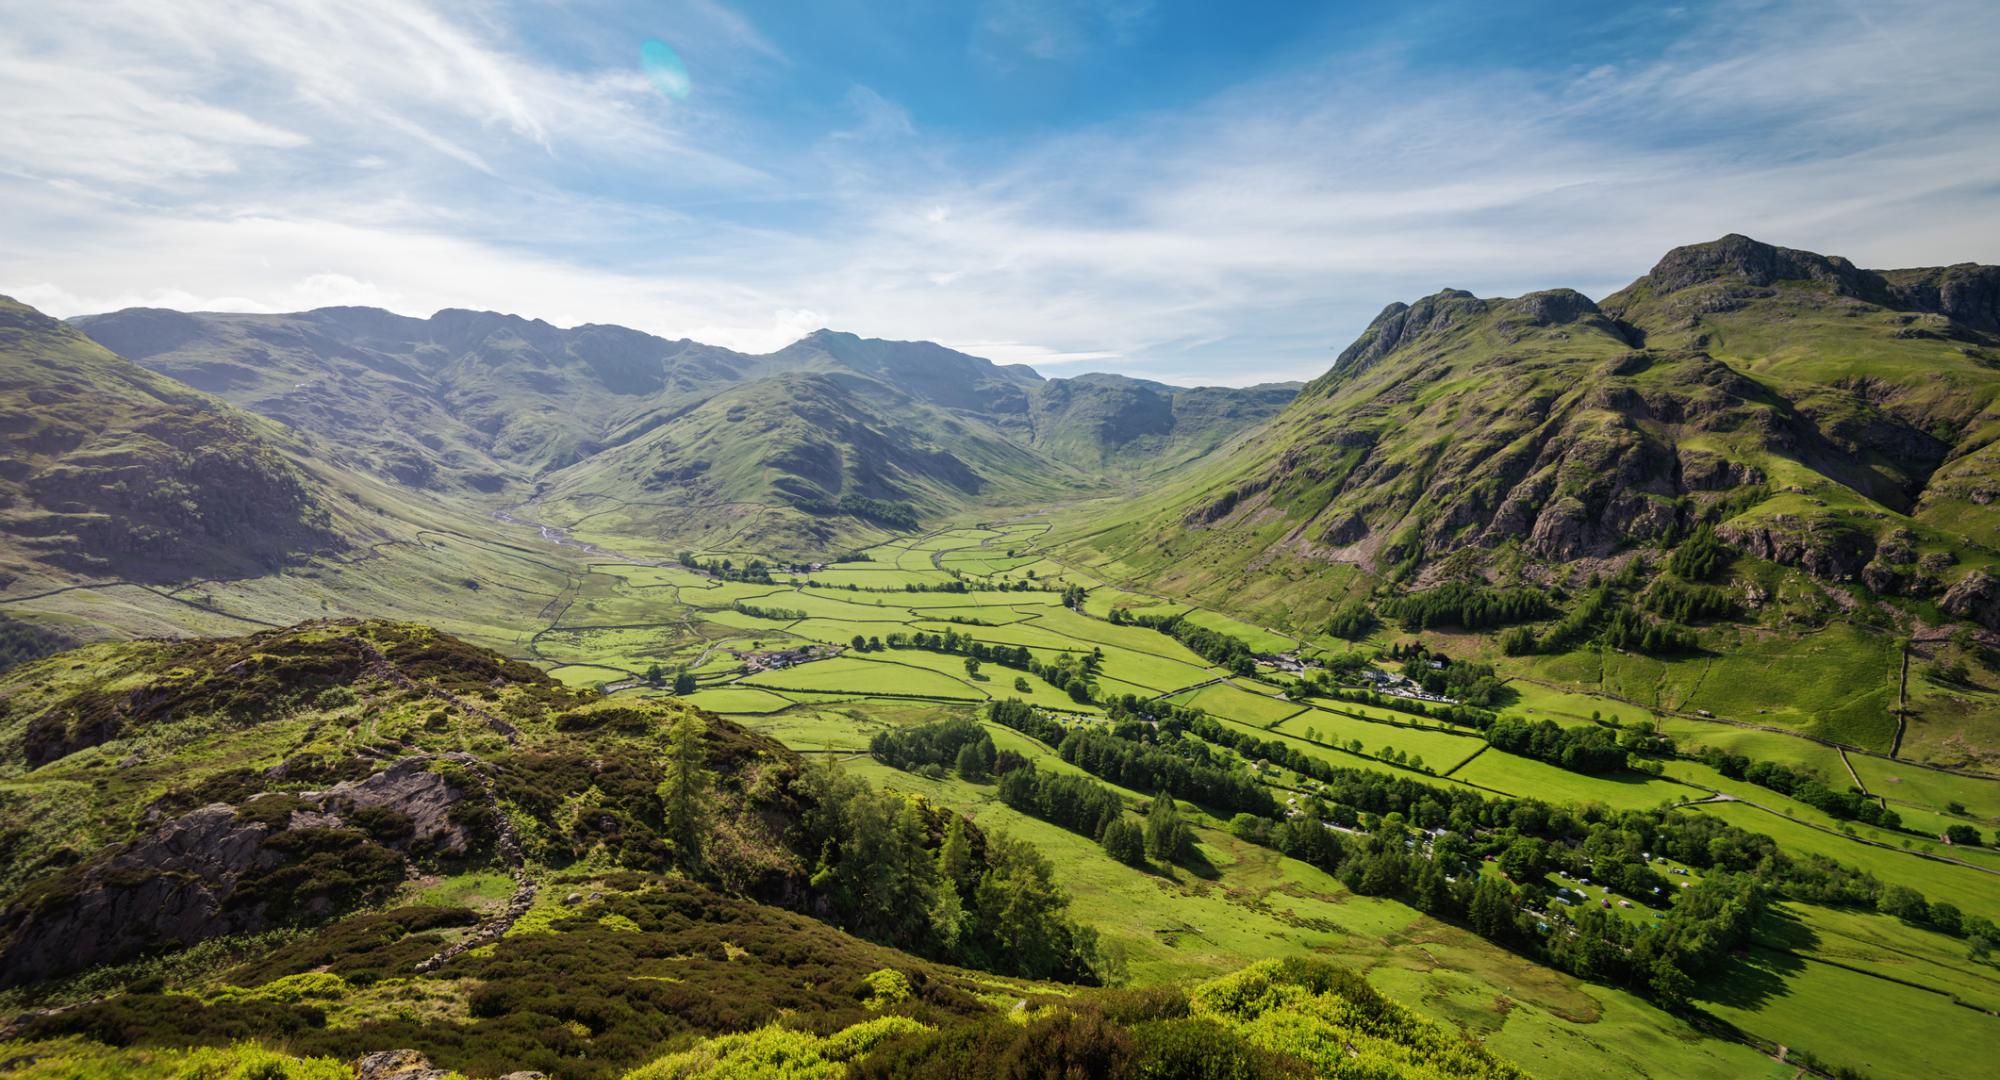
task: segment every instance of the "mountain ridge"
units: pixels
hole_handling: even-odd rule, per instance
[[[1180,561],[1202,562],[1210,549],[1243,548],[1232,569],[1216,571],[1216,588],[1276,559],[1305,565],[1343,563],[1397,580],[1459,569],[1561,577],[1561,565],[1610,560],[1709,522],[1737,549],[1835,581],[1866,580],[1875,591],[1935,598],[1998,560],[1995,500],[2000,491],[2000,268],[1975,264],[1879,271],[1734,235],[1669,251],[1646,275],[1598,302],[1567,288],[1485,300],[1456,288],[1388,306],[1283,412],[1171,492],[1164,509],[1133,505],[1085,545],[1097,551],[1162,544]]]
[[[631,527],[654,534],[684,530],[686,516],[643,509],[665,503],[765,505],[781,512],[758,540],[789,551],[866,537],[870,523],[838,509],[846,496],[899,502],[912,513],[935,517],[966,508],[977,498],[1043,499],[1182,465],[1268,417],[1291,396],[1289,387],[1185,388],[1116,376],[1080,381],[1046,378],[1027,365],[996,363],[933,343],[869,339],[823,327],[770,354],[754,355],[605,324],[562,328],[514,315],[449,308],[423,320],[377,309],[334,307],[287,315],[184,313],[140,308],[75,319],[73,324],[151,369],[223,396],[239,405],[327,441],[358,466],[413,488],[478,496],[552,494],[551,510],[570,492],[629,507]],[[669,432],[704,423],[703,406],[734,392],[738,402],[727,425],[710,424],[662,458]],[[930,466],[891,461],[879,432],[901,431],[890,443],[924,444],[943,456]],[[771,381],[817,374],[837,381],[818,384],[812,409],[797,409],[805,384]],[[720,460],[740,466],[725,484],[696,480]],[[849,521],[832,529],[789,512],[800,507]],[[658,460],[643,470],[633,460],[650,452]],[[941,469],[959,480],[917,479]],[[883,407],[901,411],[895,424],[884,421]]]

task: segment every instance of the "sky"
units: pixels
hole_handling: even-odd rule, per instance
[[[133,306],[266,312],[360,303],[420,316],[448,306],[506,311],[563,325],[614,323],[761,353],[825,326],[875,337],[929,340],[1058,376],[1103,370],[1185,384],[1237,385],[1317,376],[1384,305],[1454,287],[1497,296],[1567,285],[1599,298],[1642,274],[1671,247],[1735,232],[1881,267],[2000,260],[2000,8],[1989,0],[1734,0],[1690,4],[1066,0],[542,0],[88,0],[0,0],[0,291],[63,317]]]

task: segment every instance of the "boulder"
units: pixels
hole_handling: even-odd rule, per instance
[[[1949,614],[1972,621],[1990,630],[2000,631],[2000,578],[1985,570],[1974,570],[1961,578],[1948,589],[1940,601],[1940,607]]]

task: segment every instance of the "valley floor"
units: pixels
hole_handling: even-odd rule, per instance
[[[1790,715],[1729,724],[1701,714],[1733,715],[1729,695],[1764,663],[1751,648],[1682,678],[1600,655],[1551,658],[1511,669],[1509,713],[1571,725],[1644,719],[1680,740],[1842,775],[1899,810],[1909,829],[1895,832],[1847,822],[1683,758],[1661,774],[1585,775],[1491,749],[1478,731],[1391,708],[1297,695],[1295,678],[1269,662],[1247,677],[1219,668],[1168,634],[1109,620],[1110,611],[1181,615],[1271,656],[1324,657],[1355,647],[1328,637],[1301,638],[1173,599],[1127,591],[1048,556],[1038,544],[1049,526],[1035,519],[898,537],[845,562],[784,570],[752,551],[700,551],[685,560],[617,536],[500,519],[445,527],[338,565],[244,582],[202,584],[170,592],[114,582],[0,601],[59,618],[129,625],[154,633],[232,633],[321,613],[329,593],[355,611],[416,617],[545,668],[564,682],[632,696],[667,693],[676,672],[694,676],[686,699],[892,788],[915,793],[1031,840],[1054,862],[1082,920],[1100,929],[1139,983],[1205,978],[1265,957],[1320,953],[1362,970],[1390,995],[1460,1027],[1540,1076],[1794,1076],[1786,1050],[1878,1077],[1976,1076],[2000,1027],[2000,967],[1946,936],[1884,917],[1790,903],[1778,907],[1749,950],[1694,995],[1704,1030],[1631,994],[1564,975],[1393,901],[1358,896],[1321,871],[1239,839],[1197,808],[1198,847],[1213,872],[1135,869],[1111,859],[1096,842],[1003,806],[992,785],[898,771],[867,755],[874,732],[1017,697],[1067,724],[1093,724],[1104,711],[1025,671],[910,643],[913,635],[961,635],[986,645],[1023,649],[1040,664],[1095,655],[1099,692],[1196,706],[1223,722],[1339,765],[1495,794],[1631,810],[1673,805],[1772,836],[1792,855],[1820,854],[2000,921],[2000,852],[1940,842],[1946,823],[1972,822],[1989,835],[2000,818],[2000,780],[1891,758],[1887,738],[1860,725],[1849,748],[1808,737]],[[1836,629],[1822,632],[1827,664],[1869,685],[1831,680],[1798,714],[1866,713],[1897,688],[1866,641]],[[1036,739],[987,722],[994,743],[1054,773],[1078,771]],[[1267,782],[1303,791],[1306,779],[1269,768]]]

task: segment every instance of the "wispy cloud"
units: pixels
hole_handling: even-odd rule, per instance
[[[769,349],[823,324],[891,338],[932,338],[1000,359],[1075,371],[1102,367],[1205,384],[1315,375],[1381,305],[1451,285],[1495,295],[1565,284],[1602,294],[1640,273],[1668,247],[1736,230],[1886,266],[2000,257],[2000,9],[1981,2],[1886,3],[1847,13],[1798,0],[1733,4],[1674,22],[1664,47],[1571,70],[1437,70],[1411,61],[1420,48],[1360,50],[1251,80],[1192,107],[998,142],[923,127],[901,103],[850,80],[833,89],[816,138],[764,131],[729,91],[666,102],[608,40],[566,58],[542,52],[506,9],[456,2],[104,0],[52,21],[17,0],[0,0],[0,198],[0,288],[65,315],[135,303],[278,310],[335,302],[374,303],[421,315],[442,306],[493,307],[562,322],[617,322],[749,349]],[[738,64],[690,65],[755,73],[790,63],[750,19],[709,0],[682,14]],[[1000,4],[1019,50],[1075,24],[1080,7]]]

